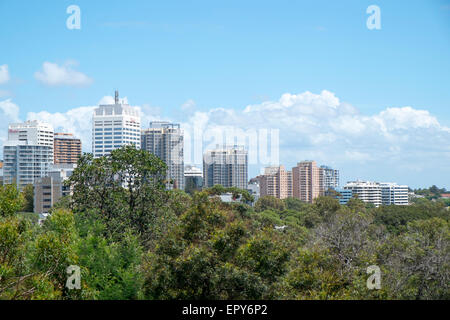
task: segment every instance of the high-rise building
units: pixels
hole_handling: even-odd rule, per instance
[[[243,146],[224,147],[220,148],[218,145],[217,148],[213,150],[208,150],[204,153],[203,160],[203,169],[204,183],[207,188],[217,185],[221,185],[225,187],[236,187],[242,189],[247,189],[248,175],[248,153]]]
[[[117,90],[115,93],[115,104],[109,105],[101,105],[94,110],[93,119],[92,144],[92,149],[94,157],[99,157],[109,155],[111,151],[119,148],[125,145],[134,145],[138,150],[141,146],[141,137],[140,132],[141,128],[139,110],[119,101],[119,95]]]
[[[167,186],[170,190],[172,188],[184,190],[185,183],[184,172],[184,140],[182,131],[179,124],[170,123],[168,122],[159,121],[157,122],[150,122],[150,128],[141,131],[141,148],[157,156],[167,164],[167,178],[168,182]]]
[[[13,123],[9,125],[8,136],[8,141],[12,142],[13,141],[23,142],[29,145],[39,145],[48,146],[53,149],[54,143],[54,132],[53,127],[49,124],[35,120],[33,121],[27,121],[23,123]]]
[[[306,202],[312,203],[314,199],[318,197],[323,194],[323,186],[322,182],[320,178],[320,169],[317,165],[315,161],[304,161],[298,163],[297,166],[292,169],[293,191],[293,197],[294,197]]]
[[[404,185],[398,185],[394,183],[384,183],[365,181],[353,181],[347,183],[344,189],[351,190],[354,196],[356,195],[358,198],[367,203],[372,203],[377,207],[381,205],[409,205],[408,192],[408,186]]]
[[[320,172],[321,176],[320,179],[322,180],[323,192],[325,192],[330,189],[337,189],[339,186],[339,170],[334,169],[328,166],[321,166],[320,168]]]
[[[199,191],[202,189],[203,185],[203,174],[202,170],[196,167],[190,165],[186,165],[188,166],[185,166],[184,174],[185,180],[185,191],[189,193],[193,192],[194,191]]]
[[[382,204],[385,205],[409,205],[409,200],[408,193],[409,189],[407,185],[398,185],[395,183],[380,183],[381,188]]]
[[[54,164],[75,164],[81,156],[82,150],[81,144],[81,140],[75,137],[70,133],[54,133]]]
[[[64,181],[71,176],[76,165],[74,164],[59,164],[50,166],[49,171],[47,176],[36,179],[34,185],[34,212],[39,214],[48,213],[54,204],[64,196],[70,195],[70,188],[64,185]]]
[[[371,203],[377,207],[382,204],[382,191],[380,183],[376,182],[366,181],[352,181],[347,183],[343,188],[347,190],[351,190],[354,197],[358,196],[356,197],[366,203]]]
[[[8,141],[4,143],[4,184],[17,184],[19,190],[28,184],[33,184],[36,179],[46,175],[49,167],[54,162],[54,145],[53,128],[51,125],[37,121],[26,121],[28,122],[10,124],[8,132]]]
[[[260,196],[273,196],[280,199],[284,199],[293,196],[292,189],[292,171],[286,171],[284,165],[274,167],[266,167],[264,174],[257,177],[259,182],[260,192]]]
[[[53,161],[53,148],[45,145],[29,145],[22,141],[17,141],[9,142],[9,141],[4,144],[4,184],[16,184],[20,190],[26,185],[34,183],[35,179],[46,176],[49,168]]]

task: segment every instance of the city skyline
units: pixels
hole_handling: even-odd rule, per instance
[[[299,160],[312,159],[340,169],[342,182],[356,180],[395,181],[415,188],[436,185],[450,189],[450,115],[448,111],[450,96],[450,36],[450,2],[377,1],[382,17],[382,30],[369,30],[366,26],[368,1],[340,5],[332,3],[282,3],[259,2],[216,4],[201,1],[188,5],[179,3],[173,11],[173,4],[159,4],[134,1],[134,6],[116,3],[76,1],[81,10],[81,30],[68,30],[66,26],[68,1],[41,4],[19,1],[0,5],[0,20],[9,27],[0,30],[5,48],[0,61],[0,145],[6,141],[8,123],[36,119],[52,123],[56,132],[72,132],[83,141],[83,151],[92,152],[90,115],[98,105],[114,103],[113,90],[120,89],[127,102],[141,110],[143,129],[152,121],[167,121],[180,124],[182,129],[189,130],[195,127],[201,130],[236,128],[244,130],[278,129],[280,138],[279,163],[291,169]],[[266,163],[249,165],[249,177],[257,176]]]
[[[129,110],[139,111],[139,109],[133,110],[136,108],[130,107],[127,103],[127,98],[119,101],[118,91],[116,91],[115,96],[113,101],[110,103],[108,99],[104,99],[105,103],[93,108],[92,117],[93,119],[99,116],[106,114],[105,108],[113,108],[110,113],[113,118],[114,116],[113,111],[114,107],[120,109],[124,106],[132,109]],[[140,116],[133,113],[133,115],[137,117],[136,120],[140,129],[137,130],[141,133],[138,134],[139,138],[140,138],[148,134],[149,130],[154,130],[155,126],[160,127],[169,125],[171,127],[175,126],[180,130],[181,128],[181,133],[176,133],[181,137],[180,141],[184,141],[184,134],[182,129],[179,124],[175,124],[165,121],[154,121],[149,123],[149,126],[140,123]],[[19,134],[14,131],[16,130],[11,130],[11,126],[13,128],[16,126],[41,126],[53,128],[49,121],[47,122],[43,120],[28,120],[22,123],[11,123],[7,126],[10,128],[8,131],[9,136]],[[338,176],[331,179],[338,179],[326,182],[325,179],[327,179],[326,174],[323,177],[324,180],[320,182],[325,185],[326,184],[333,188],[337,188],[343,186],[339,183],[340,169],[334,169],[327,165],[321,165],[320,167],[316,165],[318,167],[315,169],[324,171],[331,170],[333,174]],[[262,173],[254,175],[248,174],[248,182],[250,179],[257,178],[262,174],[266,174],[268,169],[279,167],[285,167],[280,163],[276,166],[264,166],[266,165],[259,166],[259,171]],[[366,177],[362,178],[358,177],[356,178],[346,179],[347,183],[350,183],[354,181],[381,181],[380,179],[370,178]],[[205,162],[204,157],[210,152],[215,150],[215,148],[210,147],[208,148],[203,148],[202,154],[203,162],[199,164],[204,168]],[[91,140],[95,142],[96,137],[99,133],[98,134],[96,127],[99,126],[93,125],[91,132],[92,138]],[[69,132],[65,132],[63,133],[54,131],[55,141],[57,136],[73,136],[73,133]],[[158,150],[149,149],[147,150],[161,158],[164,158],[162,153],[158,153]],[[242,148],[248,153],[248,145],[235,145],[235,147]],[[141,148],[148,149],[145,144],[140,142],[137,146],[137,148]],[[92,150],[85,151],[85,153],[93,153],[95,157],[94,149],[95,149],[95,144],[91,144],[94,148]],[[10,139],[5,142],[4,145],[9,146],[8,141],[18,140],[19,137],[14,138]],[[216,148],[227,148],[227,144],[216,145]],[[84,144],[81,139],[74,137],[74,139],[79,141],[80,145]],[[174,174],[170,168],[167,174],[170,176]],[[177,175],[185,169],[176,169]],[[109,154],[109,150],[105,154],[100,154],[97,156],[107,155]],[[300,160],[302,162],[311,162],[311,160]],[[394,181],[393,179],[386,179],[382,181]],[[247,162],[247,170],[249,170],[250,166]],[[110,146],[114,149],[120,146]],[[178,161],[172,162],[176,165],[178,165]],[[184,148],[184,142],[181,147],[182,151]],[[190,166],[193,164],[187,163],[186,166]],[[183,163],[183,168],[185,167],[182,159],[180,163]],[[178,137],[176,145],[179,145]],[[293,165],[292,170],[297,166]],[[130,116],[128,114],[126,115],[124,112],[124,116]],[[297,165],[299,164],[298,162],[299,160],[296,160]],[[414,189],[416,186],[410,186]],[[37,136],[33,139],[37,140]],[[178,153],[178,149],[174,152]],[[312,162],[317,163],[313,159]],[[182,184],[184,188],[184,180]],[[93,120],[92,123],[97,123]],[[193,165],[199,165],[198,163]],[[102,121],[101,128],[103,125]],[[291,173],[293,172],[288,169]],[[101,134],[103,137],[103,132]],[[322,191],[326,191],[325,189]]]

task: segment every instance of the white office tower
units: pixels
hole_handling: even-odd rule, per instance
[[[353,196],[357,196],[361,200],[366,203],[372,203],[377,207],[382,204],[382,189],[380,183],[376,182],[364,181],[353,181],[347,183],[344,187],[344,189],[352,191]]]
[[[217,185],[221,185],[225,187],[236,187],[242,189],[247,189],[248,185],[248,153],[243,146],[224,147],[220,149],[217,145],[217,148],[213,150],[207,150],[203,157],[203,169],[204,183],[207,188]]]
[[[3,154],[4,156],[4,184],[17,184],[18,188],[20,189],[29,184],[33,184],[36,179],[46,175],[50,166],[53,162],[54,157],[53,148],[53,126],[37,121],[28,121],[24,123],[9,124],[8,139],[4,144]]]
[[[382,195],[382,205],[409,205],[408,192],[408,185],[398,185],[395,183],[381,183]]]
[[[8,136],[8,141],[14,141],[25,142],[30,145],[38,145],[49,146],[53,149],[54,141],[54,131],[53,127],[49,124],[35,120],[33,121],[27,121],[23,123],[14,123],[9,125]]]
[[[139,110],[119,101],[118,90],[115,93],[115,104],[111,105],[101,105],[94,110],[93,119],[92,146],[92,151],[95,158],[107,155],[109,155],[112,150],[117,149],[125,145],[134,145],[138,150],[141,145],[140,129],[141,131]]]
[[[150,128],[142,130],[141,135],[141,148],[159,157],[167,166],[167,189],[179,189],[184,190],[185,185],[184,172],[184,140],[182,131],[179,124],[176,124],[168,122],[159,121],[157,122],[150,122]]]
[[[321,172],[320,175],[322,180],[323,192],[325,192],[331,189],[336,190],[339,186],[339,170],[326,166],[321,166],[320,168]]]

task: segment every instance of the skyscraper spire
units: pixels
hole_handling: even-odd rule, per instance
[[[116,105],[119,104],[119,93],[117,89],[115,92],[115,103]]]

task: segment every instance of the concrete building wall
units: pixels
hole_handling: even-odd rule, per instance
[[[49,212],[53,205],[59,201],[62,197],[70,194],[70,188],[64,185],[64,182],[72,175],[75,165],[68,164],[50,165],[48,175],[44,177],[36,179],[34,183],[34,208],[35,212],[40,214]]]

